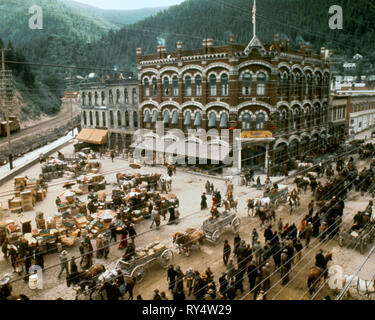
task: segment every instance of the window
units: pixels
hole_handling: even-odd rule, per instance
[[[164,96],[169,96],[170,91],[169,84],[169,80],[166,76],[163,81],[163,86]]]
[[[94,101],[95,99],[95,104],[97,107],[98,103],[98,94],[99,93],[95,92],[95,96]]]
[[[150,118],[150,112],[149,110],[145,110],[144,115],[143,122],[147,124],[150,123],[151,119]]]
[[[82,94],[82,105],[84,106],[86,102],[86,94],[84,91]]]
[[[192,87],[191,78],[190,76],[186,76],[185,81],[185,95],[187,96],[191,96],[192,94]]]
[[[146,78],[144,81],[144,96],[148,97],[150,95],[149,80]]]
[[[102,112],[102,115],[103,127],[106,127],[106,113],[104,112]]]
[[[317,98],[321,98],[322,94],[321,79],[318,75],[318,78],[317,76],[315,81],[316,87],[316,91],[315,91],[317,96],[319,97]]]
[[[250,130],[251,126],[251,117],[249,113],[245,113],[242,117],[242,130]]]
[[[111,88],[109,91],[109,103],[112,104],[113,104],[113,94]]]
[[[257,113],[256,120],[256,129],[259,130],[264,130],[265,126],[265,117],[264,113],[259,113],[258,115]]]
[[[221,95],[224,96],[228,96],[228,76],[227,74],[223,74],[221,77]]]
[[[125,103],[129,103],[128,89],[127,88],[125,89],[124,90]]]
[[[307,95],[311,96],[312,94],[312,77],[310,76],[308,76],[308,86]]]
[[[133,115],[133,119],[134,127],[137,128],[138,126],[138,116],[137,112],[134,112]],[[133,90],[135,90],[134,88]]]
[[[155,110],[154,109],[152,119],[152,123],[156,123],[158,120],[158,112],[159,111]]]
[[[221,129],[225,129],[228,128],[228,115],[225,113],[223,113],[220,118],[220,127]]]
[[[89,97],[89,106],[93,105],[92,104],[92,95],[90,91],[88,95]]]
[[[210,83],[210,96],[215,96],[217,95],[216,80],[216,75],[212,74],[211,74],[209,79]]]
[[[93,126],[93,116],[91,110],[89,113],[90,122],[90,126]]]
[[[87,122],[86,111],[83,111],[83,120],[85,127],[87,124]]]
[[[199,75],[197,75],[195,79],[196,95],[197,96],[202,96],[202,77]]]
[[[116,104],[119,104],[120,102],[120,91],[118,88],[116,91]]]
[[[309,114],[309,110],[308,109],[305,111],[304,120],[304,127],[307,128],[309,124],[308,121]]]
[[[136,104],[137,102],[137,93],[136,88],[133,88],[132,91],[132,104]]]
[[[257,77],[257,95],[265,95],[266,87],[266,75],[263,73],[259,73]]]
[[[118,127],[121,127],[122,126],[122,122],[121,113],[119,110],[117,113]]]
[[[308,77],[310,76],[306,76],[304,77],[305,83],[305,96],[307,96],[309,92],[309,82]]]
[[[152,80],[152,92],[153,96],[157,96],[157,80],[158,79],[154,78]]]
[[[110,126],[113,127],[114,125],[114,119],[113,112],[111,109],[110,114]]]
[[[209,120],[208,125],[209,128],[215,128],[216,126],[216,114],[215,112],[211,112],[209,116]]]
[[[293,112],[293,130],[297,130],[298,113],[298,110],[295,110],[294,114]]]
[[[337,120],[336,113],[336,106],[333,110],[333,121],[336,121]]]
[[[242,84],[242,94],[245,95],[250,95],[251,93],[251,74],[248,72],[247,72],[243,75]]]
[[[177,75],[176,77],[175,75],[172,80],[173,93],[173,97],[174,95],[175,97],[179,95],[178,79]]]
[[[100,124],[99,114],[100,113],[96,112],[95,113],[96,126],[99,126]]]
[[[285,72],[282,78],[282,96],[286,97],[288,94],[288,76]]]
[[[190,129],[191,129],[192,119],[190,110],[189,112],[188,110],[185,114],[184,119],[184,123],[185,129],[186,131]]]
[[[129,113],[127,110],[125,113],[125,126],[128,127],[129,127]]]
[[[102,90],[101,95],[102,105],[105,105],[105,94]]]
[[[172,116],[172,124],[173,128],[177,128],[179,123],[179,115],[178,111],[174,110],[176,111],[173,111]]]
[[[287,114],[285,110],[282,112],[281,119],[281,125],[283,129],[287,129]]]
[[[198,129],[202,127],[202,116],[201,112],[197,111],[195,114],[195,118],[194,123],[195,128]]]
[[[167,125],[169,125],[170,119],[170,115],[168,110],[166,110],[165,112],[164,110],[163,117],[163,123]]]

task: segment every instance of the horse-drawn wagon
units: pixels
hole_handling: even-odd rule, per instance
[[[361,254],[364,254],[368,244],[372,243],[375,237],[375,224],[369,222],[363,229],[358,231],[348,230],[342,232],[339,236],[338,243],[341,248],[345,245],[355,248],[359,248]]]
[[[279,185],[279,187],[277,191],[276,192],[273,188],[272,190],[268,192],[264,192],[263,198],[269,198],[270,200],[270,205],[277,210],[281,203],[286,203],[288,198],[288,188],[287,186]]]
[[[145,272],[145,267],[150,263],[154,261],[158,261],[163,268],[167,268],[171,264],[173,260],[173,252],[165,246],[154,243],[147,246],[143,249],[137,250],[135,255],[131,257],[131,259],[127,261],[123,259],[118,260],[116,264],[116,269],[121,269],[124,275],[136,278],[137,283],[143,281]]]
[[[203,229],[205,236],[207,240],[213,243],[217,243],[224,230],[225,226],[230,226],[232,230],[233,234],[235,234],[239,231],[240,225],[240,220],[235,213],[231,213],[227,211],[222,212],[224,213],[220,213],[218,218],[216,219],[209,218],[203,222]]]

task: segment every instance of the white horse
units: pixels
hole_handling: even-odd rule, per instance
[[[168,193],[169,192],[170,192],[172,188],[172,178],[168,176],[162,176],[160,179],[161,181],[166,183]]]
[[[331,290],[337,291],[342,290],[349,282],[350,284],[347,291],[347,295],[350,296],[350,293],[355,293],[362,297],[366,295],[375,294],[375,280],[361,280],[358,276],[350,275],[344,275],[343,268],[337,265],[333,265],[335,266],[330,267],[328,272],[329,274],[329,286]]]
[[[252,199],[248,199],[248,206],[247,204],[248,210],[248,214],[250,217],[250,210],[252,210],[252,217],[255,217],[256,213],[256,209],[262,207],[266,209],[269,209],[271,204],[271,200],[269,197],[265,197],[265,198]]]

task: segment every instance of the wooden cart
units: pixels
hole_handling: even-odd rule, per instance
[[[234,235],[239,231],[240,225],[240,220],[235,213],[230,213],[229,211],[225,211],[222,213],[220,213],[218,218],[214,220],[211,217],[203,222],[203,230],[205,234],[206,239],[211,242],[216,244],[219,240],[226,226],[230,226]]]

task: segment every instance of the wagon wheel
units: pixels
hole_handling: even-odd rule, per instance
[[[160,254],[159,261],[160,265],[164,268],[166,268],[172,263],[173,259],[173,252],[169,249],[165,249],[161,255]]]
[[[136,266],[131,273],[131,277],[135,277],[136,278],[136,282],[139,283],[143,281],[144,277],[144,273],[145,271],[143,266]]]
[[[221,230],[219,229],[215,231],[212,235],[212,240],[214,243],[218,243],[219,239],[221,235]]]
[[[344,238],[342,234],[339,235],[338,243],[340,247],[343,247],[344,245]]]
[[[277,210],[279,207],[279,202],[277,198],[274,202],[274,208]]]
[[[238,233],[238,232],[240,228],[240,219],[237,217],[236,217],[232,220],[231,225],[232,229],[232,233],[234,234]]]

